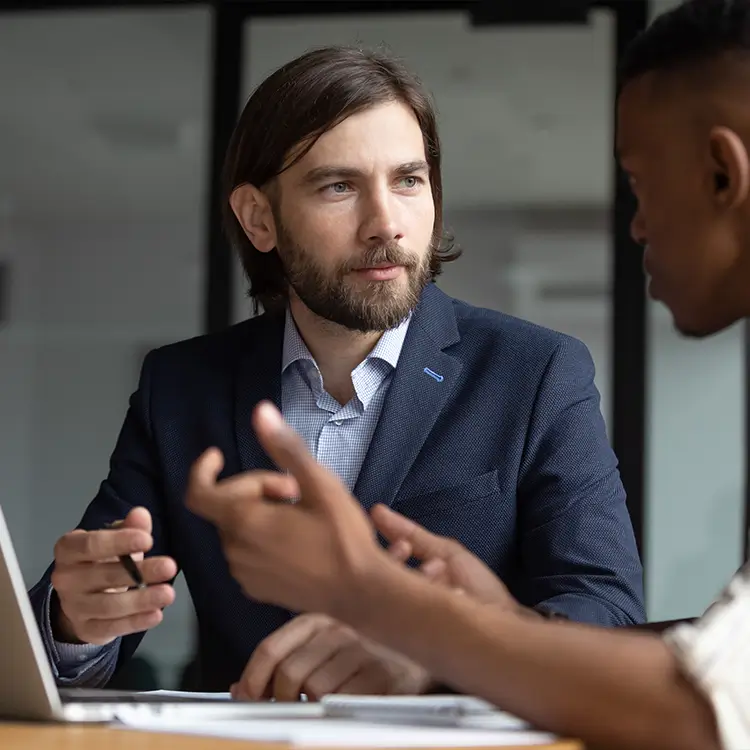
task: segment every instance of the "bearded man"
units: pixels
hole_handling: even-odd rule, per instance
[[[332,693],[418,694],[434,688],[432,676],[422,667],[321,613],[296,613],[249,599],[230,574],[218,530],[185,507],[190,468],[209,446],[221,449],[223,478],[275,467],[251,429],[253,408],[265,399],[275,403],[318,461],[334,472],[366,510],[383,503],[435,533],[457,539],[501,578],[516,599],[543,615],[604,626],[630,625],[644,620],[641,566],[614,453],[607,440],[590,354],[581,342],[495,311],[480,309],[446,296],[433,284],[443,265],[460,255],[443,232],[440,147],[433,107],[421,83],[395,60],[357,49],[331,47],[309,52],[276,71],[254,91],[239,120],[226,159],[224,194],[226,230],[242,261],[259,315],[226,330],[157,349],[147,356],[104,482],[76,528],[57,541],[54,564],[30,594],[58,684],[102,687],[130,657],[146,631],[158,624],[175,595],[170,583],[181,569],[191,593],[199,625],[198,683],[203,690],[225,691],[240,680],[245,695],[289,700]],[[118,557],[133,554],[147,587],[134,587]]]

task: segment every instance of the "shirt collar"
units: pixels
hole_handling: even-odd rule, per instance
[[[298,331],[289,308],[286,309],[282,357],[282,365],[281,370],[283,374],[295,361],[305,360],[314,361],[312,356]]]
[[[411,319],[411,313],[400,325],[395,328],[385,331],[374,348],[368,355],[365,361],[372,359],[376,359],[386,362],[394,369],[396,368]],[[283,374],[295,361],[306,360],[314,363],[314,358],[300,335],[290,310],[287,307],[285,322],[281,370]]]

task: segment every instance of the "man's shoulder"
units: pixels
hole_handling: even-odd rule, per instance
[[[210,364],[214,367],[223,365],[232,366],[243,352],[247,351],[252,342],[263,336],[268,336],[272,328],[272,322],[266,316],[261,315],[213,333],[200,335],[168,344],[152,350],[147,354],[151,363],[157,363],[159,368],[175,369]]]
[[[501,356],[511,356],[522,361],[537,360],[549,361],[555,352],[562,351],[588,359],[588,349],[581,341],[569,335],[501,311],[476,306],[455,298],[450,298],[454,308],[458,328],[463,346],[482,351],[485,356],[493,352]]]

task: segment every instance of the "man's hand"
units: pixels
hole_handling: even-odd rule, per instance
[[[390,544],[389,551],[392,557],[403,562],[413,557],[421,562],[420,571],[432,580],[461,591],[484,603],[517,610],[520,606],[502,582],[483,562],[455,540],[433,534],[411,520],[383,505],[372,508],[371,517],[376,528]]]
[[[176,563],[169,557],[142,558],[153,544],[151,515],[145,508],[133,508],[118,529],[95,531],[74,530],[61,537],[55,545],[55,565],[50,580],[59,600],[59,607],[51,623],[55,637],[59,640],[74,643],[106,644],[121,636],[150,629],[162,621],[162,609],[174,601],[174,590],[168,583],[177,573]],[[119,561],[117,556],[132,554],[148,587],[144,589],[133,589],[130,576]]]
[[[187,495],[187,507],[217,526],[231,573],[248,596],[297,611],[337,613],[339,606],[346,606],[375,567],[391,564],[377,543],[373,527],[364,511],[337,477],[319,464],[309,453],[302,439],[284,421],[280,413],[271,403],[263,402],[253,412],[253,425],[261,444],[280,469],[289,471],[290,475],[256,471],[217,481],[224,460],[218,449],[209,449],[196,462],[191,471]],[[298,503],[279,502],[292,497],[301,497]]]
[[[421,694],[430,684],[429,675],[421,666],[359,635],[350,628],[325,615],[317,614],[305,614],[297,617],[265,639],[254,652],[240,680],[230,690],[236,699],[254,700],[273,698],[279,701],[297,701],[302,692],[311,700],[319,700],[323,695],[335,693],[386,695]]]

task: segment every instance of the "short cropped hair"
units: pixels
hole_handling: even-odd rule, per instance
[[[750,0],[687,0],[674,8],[658,16],[645,31],[636,37],[624,54],[618,68],[618,93],[630,82],[651,72],[670,72],[715,61],[725,54],[735,52],[750,52]]]

